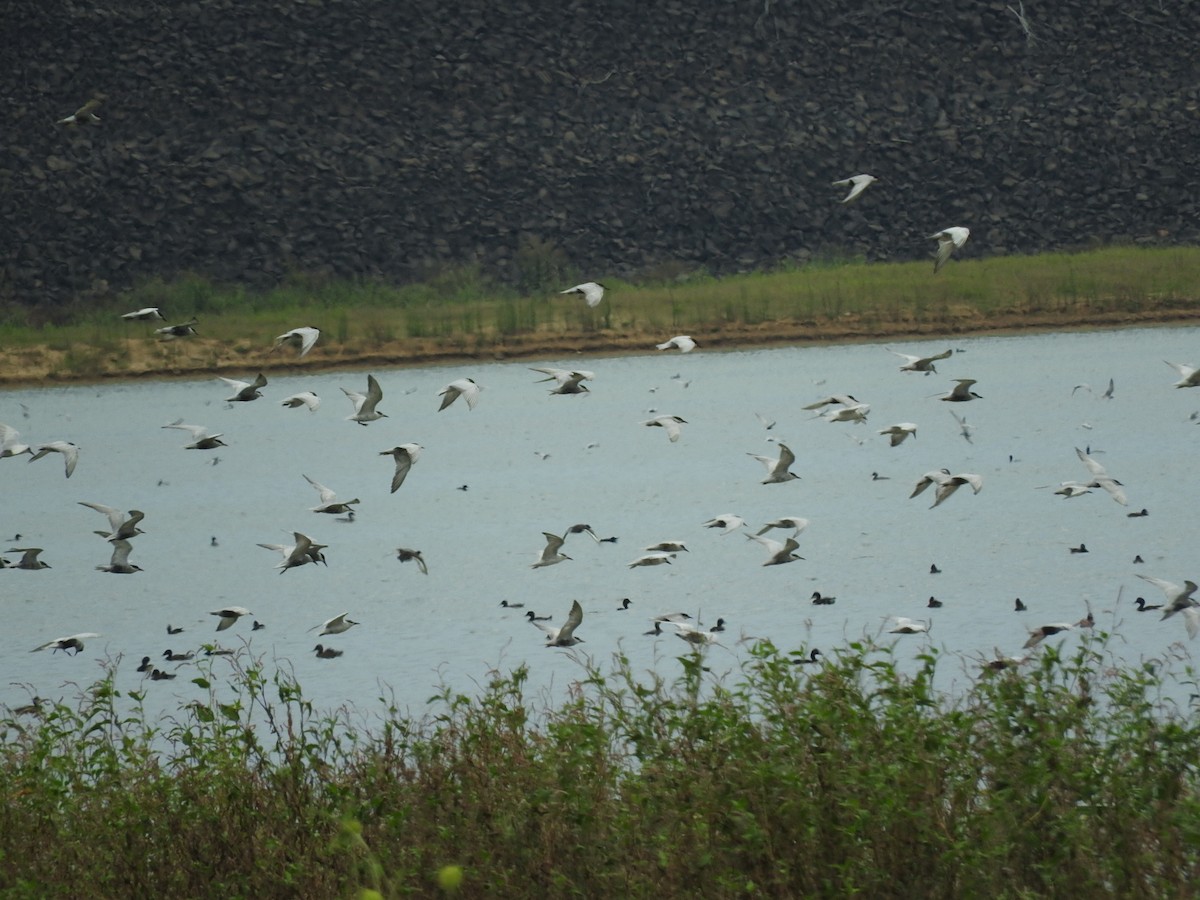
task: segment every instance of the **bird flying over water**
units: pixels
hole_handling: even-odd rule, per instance
[[[395,463],[395,468],[391,484],[390,492],[395,493],[404,482],[413,464],[417,461],[423,448],[421,445],[412,442],[398,445],[389,450],[379,452],[379,455],[392,456]]]
[[[982,399],[982,397],[970,389],[977,381],[974,379],[956,379],[955,387],[946,395],[940,398],[942,401],[957,402],[968,402],[974,399]]]
[[[444,410],[462,395],[470,411],[478,404],[481,388],[472,378],[462,378],[451,382],[440,390],[438,395],[443,397],[438,411]]]
[[[40,459],[52,452],[60,453],[64,457],[65,477],[70,478],[74,471],[78,462],[79,448],[73,443],[66,441],[52,441],[34,448],[29,462]]]
[[[582,642],[582,639],[574,637],[574,632],[582,622],[583,610],[578,600],[574,600],[568,615],[563,625],[557,628],[532,619],[529,620],[547,635],[546,647],[570,647]]]
[[[682,434],[680,424],[687,424],[687,421],[676,415],[661,415],[644,421],[640,424],[650,427],[661,427],[665,429],[670,442],[677,442]]]
[[[927,374],[937,372],[934,362],[951,357],[953,351],[949,349],[940,354],[926,357],[921,357],[897,352],[888,348],[888,352],[905,360],[905,364],[900,367],[900,371],[906,371],[921,372]]]
[[[364,426],[373,421],[386,416],[386,414],[378,412],[375,408],[382,398],[382,390],[374,376],[369,374],[367,378],[368,387],[366,395],[343,388],[343,393],[350,399],[354,407],[354,413],[346,419]]]
[[[788,446],[780,442],[778,445],[780,453],[778,458],[773,458],[751,453],[747,453],[767,467],[767,477],[763,479],[762,484],[784,483],[791,480],[800,479],[798,475],[788,470],[795,460],[795,456]]]
[[[225,402],[250,402],[262,396],[261,389],[268,383],[266,378],[260,371],[253,382],[247,382],[219,376],[217,377],[235,392],[229,397],[225,398]]]
[[[240,617],[252,614],[249,610],[243,607],[237,606],[228,606],[212,612],[209,614],[220,617],[216,631],[222,631],[227,629],[234,625]]]
[[[192,437],[192,442],[184,445],[184,449],[198,449],[203,450],[214,449],[219,446],[229,446],[220,440],[224,433],[210,434],[204,426],[184,424],[182,419],[180,419],[161,427],[166,428],[184,430],[190,433]]]
[[[281,401],[281,405],[288,408],[298,408],[302,406],[307,407],[310,412],[314,412],[320,407],[320,399],[313,391],[304,391],[292,395]]]
[[[564,537],[548,532],[543,532],[546,543],[537,562],[530,567],[535,568],[550,566],[566,560],[570,560],[572,558],[559,552],[564,542]]]
[[[339,501],[334,491],[307,476],[303,475],[313,488],[318,491],[320,501],[318,506],[311,508],[312,512],[334,514],[341,514],[351,511],[351,507],[360,502],[357,498],[345,501]]]
[[[963,484],[970,484],[975,494],[979,493],[982,488],[982,479],[979,475],[967,473],[951,475],[948,469],[944,469],[926,472],[917,483],[910,495],[910,499],[920,494],[931,484],[936,484],[935,500],[930,509],[934,508],[947,499]]]
[[[878,431],[879,435],[888,435],[890,439],[890,446],[894,447],[900,445],[910,435],[915,439],[918,426],[913,423],[899,423]]]
[[[34,648],[31,652],[37,652],[51,647],[53,651],[64,650],[71,655],[77,655],[85,648],[85,640],[98,637],[100,633],[81,633],[73,635],[54,639]],[[69,653],[74,649],[74,654]]]

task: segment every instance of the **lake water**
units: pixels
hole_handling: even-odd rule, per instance
[[[387,417],[364,427],[345,420],[352,407],[339,388],[365,391],[366,371],[273,376],[260,401],[227,405],[228,388],[215,379],[0,391],[0,417],[32,444],[63,438],[82,447],[78,468],[68,481],[57,453],[31,464],[23,457],[0,461],[0,541],[44,548],[45,571],[0,571],[5,620],[0,703],[25,703],[30,692],[58,698],[100,675],[97,661],[123,654],[118,683],[138,687],[137,662],[146,654],[170,670],[160,654],[219,642],[291,667],[318,707],[350,703],[369,710],[385,690],[416,714],[440,685],[472,693],[493,668],[529,663],[531,686],[553,700],[582,675],[577,650],[602,664],[621,649],[637,669],[674,675],[688,646],[674,636],[645,637],[653,615],[684,610],[709,626],[724,617],[727,629],[706,653],[715,672],[735,670],[746,652],[745,637],[769,637],[783,650],[818,647],[828,654],[862,636],[880,636],[889,615],[933,620],[930,635],[882,636],[906,658],[931,643],[965,660],[942,670],[947,689],[974,676],[973,656],[1019,653],[1030,627],[1094,615],[1124,662],[1161,657],[1186,638],[1182,619],[1134,612],[1133,597],[1163,603],[1161,591],[1135,577],[1139,571],[1179,583],[1194,578],[1197,426],[1200,392],[1171,387],[1179,376],[1162,361],[1200,363],[1197,328],[1153,329],[896,343],[896,350],[923,356],[954,348],[935,374],[904,373],[883,344],[553,360],[376,371]],[[797,563],[765,567],[766,550],[737,532],[723,535],[701,524],[724,512],[742,515],[752,531],[778,516],[805,516]],[[146,571],[126,576],[95,571],[111,551],[93,532],[107,522],[79,500],[146,512],[131,560]],[[1052,493],[1061,481],[1089,478],[1074,449],[1087,448],[1126,487],[1128,508],[1098,490],[1071,501]],[[574,598],[585,608],[579,649],[546,649],[543,635],[502,599],[563,621]],[[983,476],[979,495],[964,487],[934,510],[930,492],[908,499],[922,473],[941,468]],[[529,365],[581,366],[596,373],[589,395],[551,397]],[[295,530],[327,545],[327,565],[277,570],[280,557],[257,543],[289,543]],[[871,404],[868,424],[829,423],[801,407],[838,392]],[[611,544],[572,534],[563,549],[572,560],[535,570],[545,531],[560,533],[586,522]],[[783,440],[795,451],[798,480],[764,486],[765,468],[748,454],[778,455],[770,438]],[[353,523],[309,511],[319,500],[303,474],[360,503]],[[148,684],[150,709],[202,696],[186,663],[176,681]],[[378,454],[404,441],[426,448],[401,488],[391,495],[392,459]],[[160,427],[179,418],[223,433],[228,448],[185,451],[186,433]],[[437,391],[459,376],[484,386],[475,411],[460,401],[439,413]],[[670,566],[628,568],[646,544],[670,538],[687,544]],[[53,637],[99,631],[79,657],[29,650]],[[653,410],[687,419],[679,442],[640,424]],[[311,627],[345,610],[360,626],[319,640]],[[232,603],[254,613],[218,635],[210,611]],[[283,396],[311,389],[323,400],[317,413],[281,408]],[[918,424],[917,436],[894,448],[876,431],[899,421]],[[952,404],[937,399],[967,376],[984,399]],[[423,550],[430,574],[395,559],[399,546]],[[317,640],[346,652],[336,660],[315,658]],[[973,425],[972,442],[964,441],[952,410]],[[809,604],[816,590],[838,598],[830,607]],[[768,432],[755,414],[778,421]],[[186,629],[168,638],[167,623]]]

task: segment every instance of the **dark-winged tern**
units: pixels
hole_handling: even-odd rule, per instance
[[[99,531],[95,532],[107,540],[128,539],[143,532],[137,525],[144,517],[144,513],[139,510],[130,510],[127,514],[116,508],[79,500],[79,504],[99,512],[107,517],[110,527],[109,531]]]
[[[268,382],[265,376],[260,371],[253,382],[247,382],[218,376],[218,379],[225,383],[234,393],[225,399],[226,402],[250,402],[262,396],[261,388],[266,386]]]
[[[293,536],[295,543],[290,545],[259,543],[260,547],[278,552],[282,555],[283,561],[276,567],[281,570],[281,574],[291,568],[319,562],[327,564],[322,551],[328,546],[313,542],[311,538],[299,532],[294,532]]]
[[[96,569],[104,572],[118,574],[131,574],[143,571],[142,568],[128,561],[132,548],[132,544],[124,538],[112,540],[113,548],[110,563],[106,565],[97,565]]]
[[[888,348],[888,352],[905,360],[905,364],[900,367],[900,371],[910,371],[926,373],[936,373],[934,362],[951,357],[953,351],[949,349],[940,354],[926,357],[916,356],[897,352]]]
[[[982,395],[976,393],[970,389],[977,381],[974,379],[956,379],[955,387],[946,395],[940,398],[942,401],[957,402],[966,402],[976,399],[982,399]]]
[[[59,650],[65,651],[72,655],[77,655],[85,648],[85,640],[98,637],[100,633],[80,633],[73,635],[54,639],[34,648],[31,652],[36,652],[50,648],[55,652]],[[73,650],[74,654],[69,653]]]
[[[186,322],[162,327],[155,330],[155,334],[159,335],[159,340],[166,341],[193,336],[196,336],[198,333],[195,327],[198,321],[195,317]]]
[[[415,561],[422,574],[428,575],[428,568],[421,551],[407,548],[397,548],[397,559],[401,562]]]
[[[798,543],[794,537],[788,537],[784,543],[759,535],[753,535],[746,535],[748,539],[758,542],[765,547],[768,553],[768,557],[761,565],[766,566],[780,565],[804,559],[795,552],[798,548]]]
[[[910,499],[920,494],[931,484],[936,484],[935,500],[930,509],[934,508],[950,497],[962,484],[970,484],[976,495],[982,490],[982,479],[978,474],[966,473],[951,475],[948,469],[943,469],[925,473],[917,483],[910,495]]]
[[[335,492],[308,476],[302,475],[318,493],[320,500],[318,506],[311,508],[312,512],[331,514],[341,514],[351,511],[353,505],[360,503],[358,497],[352,500],[342,501],[338,500]]]
[[[537,562],[533,563],[531,568],[536,568],[549,566],[567,560],[572,558],[559,552],[564,542],[564,537],[548,532],[543,532],[546,543]]]

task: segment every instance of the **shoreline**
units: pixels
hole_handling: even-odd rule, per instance
[[[593,333],[539,332],[500,340],[471,334],[454,340],[403,339],[375,345],[318,346],[303,361],[265,347],[261,353],[247,353],[215,339],[196,338],[176,343],[125,337],[123,353],[89,360],[85,366],[68,363],[72,351],[53,349],[53,338],[38,345],[0,349],[0,388],[93,384],[150,379],[189,379],[259,371],[292,374],[382,367],[401,368],[484,361],[489,362],[646,354],[669,335],[611,330]],[[937,322],[883,322],[854,313],[826,322],[773,321],[754,324],[726,324],[717,329],[690,331],[700,349],[726,351],[784,346],[822,345],[980,336],[992,336],[1200,324],[1200,312],[1193,308],[1171,308],[1137,312],[1026,314],[1014,312],[988,316],[971,311]]]

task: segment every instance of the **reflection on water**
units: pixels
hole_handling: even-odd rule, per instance
[[[572,360],[377,371],[387,417],[360,427],[341,388],[365,391],[365,371],[273,377],[259,401],[226,405],[227,387],[215,379],[10,391],[0,394],[0,417],[31,443],[68,439],[82,447],[77,471],[65,480],[61,458],[0,460],[3,546],[40,547],[50,570],[2,572],[7,667],[0,702],[25,702],[27,690],[57,698],[98,675],[95,659],[124,653],[118,682],[138,686],[137,662],[146,654],[181,677],[147,686],[153,702],[193,696],[188,663],[169,663],[161,654],[248,643],[255,654],[292,664],[309,697],[321,705],[370,704],[385,689],[416,712],[439,685],[470,693],[493,666],[531,665],[531,683],[557,692],[580,675],[577,650],[603,663],[618,648],[638,667],[672,674],[687,646],[670,632],[646,637],[652,615],[681,611],[726,629],[706,652],[715,672],[736,669],[748,638],[769,638],[784,650],[819,647],[827,654],[864,635],[879,636],[891,615],[929,621],[930,633],[891,637],[903,657],[929,644],[966,656],[1018,653],[1029,629],[1094,613],[1098,627],[1119,635],[1110,646],[1125,661],[1157,657],[1185,636],[1182,621],[1134,611],[1135,596],[1162,603],[1161,591],[1134,575],[1194,580],[1195,450],[1200,393],[1171,387],[1178,377],[1163,361],[1200,362],[1196,328],[908,342],[893,349],[922,356],[955,349],[930,376],[898,371],[901,362],[880,344],[588,359],[591,393],[551,396],[528,365],[572,365]],[[95,570],[110,561],[111,546],[92,532],[108,522],[81,501],[146,512],[129,560],[146,571],[124,576]],[[798,539],[801,562],[763,567],[768,551],[744,536],[785,515],[812,522]],[[1070,500],[1052,493],[1061,481],[1090,479],[1074,448],[1087,449],[1127,490],[1128,508],[1098,490]],[[560,623],[576,598],[585,610],[576,651],[549,649],[524,614],[531,610]],[[984,479],[977,496],[966,486],[933,510],[931,492],[908,499],[920,476],[943,467]],[[801,407],[843,392],[871,406],[868,424],[830,422]],[[280,555],[258,544],[292,545],[295,530],[326,546],[324,564],[279,570]],[[765,469],[753,455],[778,456],[777,440],[794,450],[797,480],[764,485]],[[439,413],[439,389],[462,376],[484,387],[474,411],[460,401]],[[185,451],[189,434],[161,427],[179,419],[223,434],[224,448]],[[322,501],[304,475],[359,503],[353,517],[311,512]],[[403,485],[391,494],[392,447],[410,441],[424,448]],[[29,650],[56,636],[98,631],[79,658]],[[548,532],[562,534],[577,523],[594,529],[567,536],[561,563],[534,569]],[[628,567],[646,546],[664,540],[686,544],[667,565]],[[686,419],[679,441],[640,423],[662,413]],[[243,605],[253,613],[219,634],[210,610]],[[344,611],[360,626],[318,639],[312,627]],[[967,376],[983,399],[951,404],[938,399]],[[320,395],[319,411],[282,408],[281,399],[304,389]],[[916,436],[893,448],[879,430],[904,421],[918,425]],[[743,516],[747,527],[725,534],[701,524],[725,512]],[[422,551],[429,574],[395,556],[398,546]],[[975,669],[950,663],[942,670],[948,689]],[[345,652],[337,659],[316,658],[317,641]],[[836,603],[813,605],[816,590]],[[1047,643],[1076,641],[1069,631]]]

